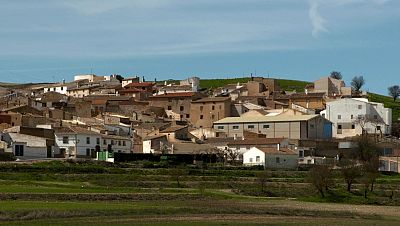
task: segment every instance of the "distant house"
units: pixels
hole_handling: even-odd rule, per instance
[[[343,96],[351,97],[352,93],[352,91],[351,87],[346,87],[346,86],[343,80],[331,78],[332,77],[328,76],[320,79],[314,82],[314,85],[313,89],[309,89],[310,92],[324,92],[328,97],[332,97]]]
[[[122,87],[124,87],[129,84],[132,83],[138,83],[140,82],[140,78],[137,76],[134,77],[126,78],[122,80]]]
[[[34,159],[53,158],[53,147],[49,145],[49,144],[46,138],[18,133],[13,133],[2,133],[2,140],[6,142],[8,146],[15,156],[20,159]]]
[[[228,97],[207,97],[209,98],[204,98],[197,100],[191,102],[190,117],[190,121],[195,127],[200,128],[211,128],[214,122],[224,118],[230,116],[231,112],[231,99]]]
[[[97,133],[81,127],[76,126],[72,127],[67,127],[55,128],[55,135],[56,151],[55,156],[62,158],[96,158],[96,149],[100,151],[101,139],[101,134]]]
[[[392,125],[392,109],[384,107],[383,103],[370,102],[366,99],[362,98],[347,98],[343,99],[339,99],[328,103],[325,111],[320,114],[333,123],[332,131],[333,133],[333,137],[339,138],[350,137],[362,134],[364,126],[364,132],[371,134],[390,134]]]
[[[150,106],[161,107],[165,109],[167,116],[171,119],[183,121],[190,121],[191,106],[191,102],[200,98],[200,94],[192,92],[179,92],[177,93],[167,93],[153,96],[149,97],[149,102]]]
[[[289,147],[289,139],[285,138],[252,138],[248,139],[241,139],[231,140],[231,141],[227,143],[228,148],[234,150],[238,151],[241,155],[248,151],[252,148],[256,147],[259,148],[270,148],[279,146],[281,148],[285,148]]]
[[[148,153],[146,154],[153,153],[157,153],[168,152],[169,147],[170,148],[166,135],[157,135],[153,136],[149,136],[143,139],[143,153]]]
[[[250,117],[252,116],[242,117],[228,117],[215,122],[214,123],[214,127],[217,137],[243,137],[246,131],[258,134],[263,134],[268,138],[278,138],[301,139],[330,139],[332,136],[332,123],[319,115],[295,115],[291,116],[281,115],[276,116],[258,116]]]
[[[298,163],[298,154],[292,150],[288,148],[281,148],[278,146],[276,147],[264,147],[262,148],[254,147],[247,151],[243,155],[243,165],[249,166],[258,165],[263,166],[268,169],[297,169]]]

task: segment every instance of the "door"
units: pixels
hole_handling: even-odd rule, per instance
[[[51,146],[47,146],[47,158],[52,158],[52,147]]]

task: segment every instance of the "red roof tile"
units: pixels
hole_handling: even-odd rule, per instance
[[[142,82],[138,83],[136,82],[132,82],[134,83],[130,83],[124,87],[129,87],[127,88],[132,87],[151,87],[155,85],[155,83],[151,82]]]
[[[149,98],[162,98],[179,97],[191,97],[195,95],[195,93],[193,92],[179,92],[175,93],[168,93],[152,96]]]

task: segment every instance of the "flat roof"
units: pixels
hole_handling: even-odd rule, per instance
[[[287,115],[267,116],[255,116],[235,117],[227,117],[213,123],[215,124],[219,124],[238,123],[249,123],[270,122],[282,122],[303,121],[307,121],[319,116],[319,115],[315,114],[317,115],[290,115],[292,116]]]

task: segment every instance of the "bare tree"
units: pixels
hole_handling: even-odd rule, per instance
[[[352,86],[356,93],[359,93],[362,87],[365,83],[365,81],[363,77],[364,76],[356,76],[352,79],[351,83],[351,87]]]
[[[341,72],[336,71],[332,71],[330,74],[330,77],[336,79],[340,80],[341,78],[342,80],[342,76]]]
[[[325,193],[333,183],[331,171],[330,167],[327,165],[315,165],[309,172],[308,180],[319,192],[322,198],[326,197],[325,196]]]
[[[398,85],[395,85],[388,87],[388,94],[392,97],[394,102],[396,101],[396,100],[400,95],[400,87]]]
[[[186,175],[188,171],[183,168],[178,167],[176,168],[170,169],[170,173],[175,179],[177,183],[177,186],[180,187],[181,187],[180,180],[180,178]]]
[[[351,187],[354,182],[355,182],[356,178],[360,177],[361,175],[361,167],[357,166],[356,162],[352,160],[347,160],[349,161],[345,161],[345,162],[341,168],[341,173],[347,185],[347,191],[351,192]]]
[[[257,181],[260,183],[261,187],[261,192],[263,193],[265,192],[265,188],[270,176],[268,172],[264,170],[264,171],[257,173]]]
[[[237,149],[228,148],[226,151],[226,153],[227,159],[231,161],[231,164],[235,164],[236,160],[239,158],[240,154],[241,154],[239,150]]]

